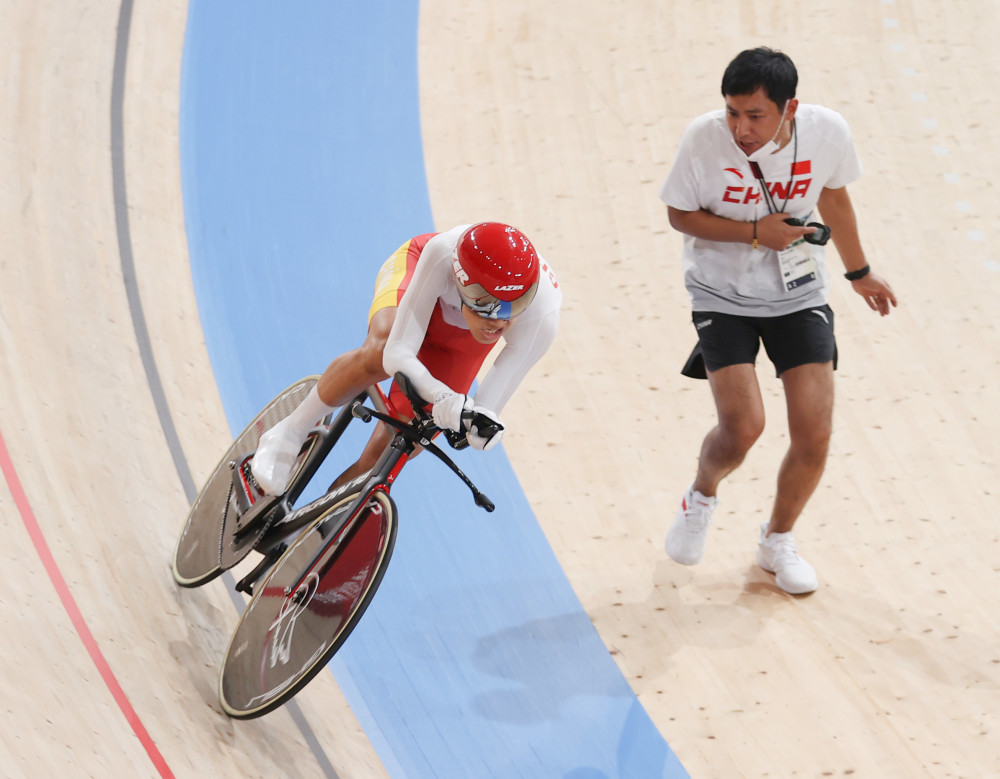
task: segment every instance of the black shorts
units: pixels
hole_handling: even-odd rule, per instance
[[[761,341],[779,377],[785,371],[803,364],[832,362],[835,370],[837,363],[837,349],[834,334],[834,314],[828,304],[777,317],[752,317],[697,311],[693,313],[692,319],[698,334],[700,350],[707,370],[712,371],[735,364],[755,363]]]

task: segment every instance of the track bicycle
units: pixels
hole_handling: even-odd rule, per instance
[[[174,553],[173,574],[180,586],[195,587],[209,582],[256,551],[261,558],[236,585],[237,590],[252,595],[226,651],[219,683],[220,704],[227,715],[239,719],[255,718],[276,709],[300,691],[328,662],[360,620],[382,580],[394,549],[399,514],[389,490],[405,464],[419,449],[426,449],[444,462],[469,487],[477,505],[491,512],[495,506],[432,440],[440,431],[456,450],[467,446],[465,434],[439,429],[406,377],[398,373],[394,380],[410,400],[416,416],[407,424],[398,419],[385,393],[375,384],[311,431],[299,452],[287,490],[280,496],[263,495],[253,478],[251,461],[262,433],[289,414],[319,379],[313,376],[297,381],[268,404],[240,434],[210,476],[191,509]],[[351,422],[379,420],[393,428],[393,436],[370,471],[301,506],[294,505]],[[468,411],[462,416],[466,425],[475,424],[486,438],[502,427],[485,417]]]

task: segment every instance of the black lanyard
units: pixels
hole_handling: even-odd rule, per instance
[[[764,199],[770,213],[776,213],[778,210],[768,187],[767,183],[757,162],[750,160],[749,165],[754,176],[759,181]],[[790,178],[787,186],[786,195],[782,207],[779,211],[784,212],[790,198],[797,160],[797,127],[793,120],[793,158],[790,173]]]

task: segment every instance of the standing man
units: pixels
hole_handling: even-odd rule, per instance
[[[888,283],[870,268],[862,249],[853,208],[846,187],[860,176],[861,167],[847,123],[839,113],[816,105],[802,104],[796,99],[797,71],[788,55],[763,47],[741,52],[726,68],[721,84],[726,107],[695,119],[683,134],[674,164],[660,191],[672,227],[684,234],[683,268],[699,342],[684,373],[708,378],[719,418],[702,443],[695,479],[682,498],[680,508],[666,538],[666,551],[674,561],[691,566],[701,560],[720,482],[739,466],[764,429],[764,408],[754,364],[761,342],[783,383],[791,443],[778,472],[776,497],[769,522],[761,525],[757,556],[758,565],[776,575],[777,586],[794,595],[812,592],[819,586],[814,568],[797,553],[792,530],[824,471],[831,433],[836,359],[833,312],[827,303],[830,276],[822,247],[831,236],[847,270],[844,275],[873,311],[885,316],[898,301]]]

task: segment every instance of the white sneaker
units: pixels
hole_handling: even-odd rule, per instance
[[[783,590],[791,594],[805,594],[815,591],[818,587],[818,579],[814,568],[798,554],[792,532],[767,534],[768,524],[764,522],[761,526],[761,535],[757,550],[757,562],[764,570],[776,574],[776,583]]]
[[[665,549],[670,558],[679,564],[694,565],[700,561],[705,552],[708,528],[714,510],[718,504],[717,497],[707,497],[689,487],[683,496],[680,507],[666,538]]]
[[[291,433],[287,418],[268,430],[261,436],[258,447],[251,461],[252,474],[265,494],[272,495],[280,495],[285,491],[294,465],[304,442]]]

